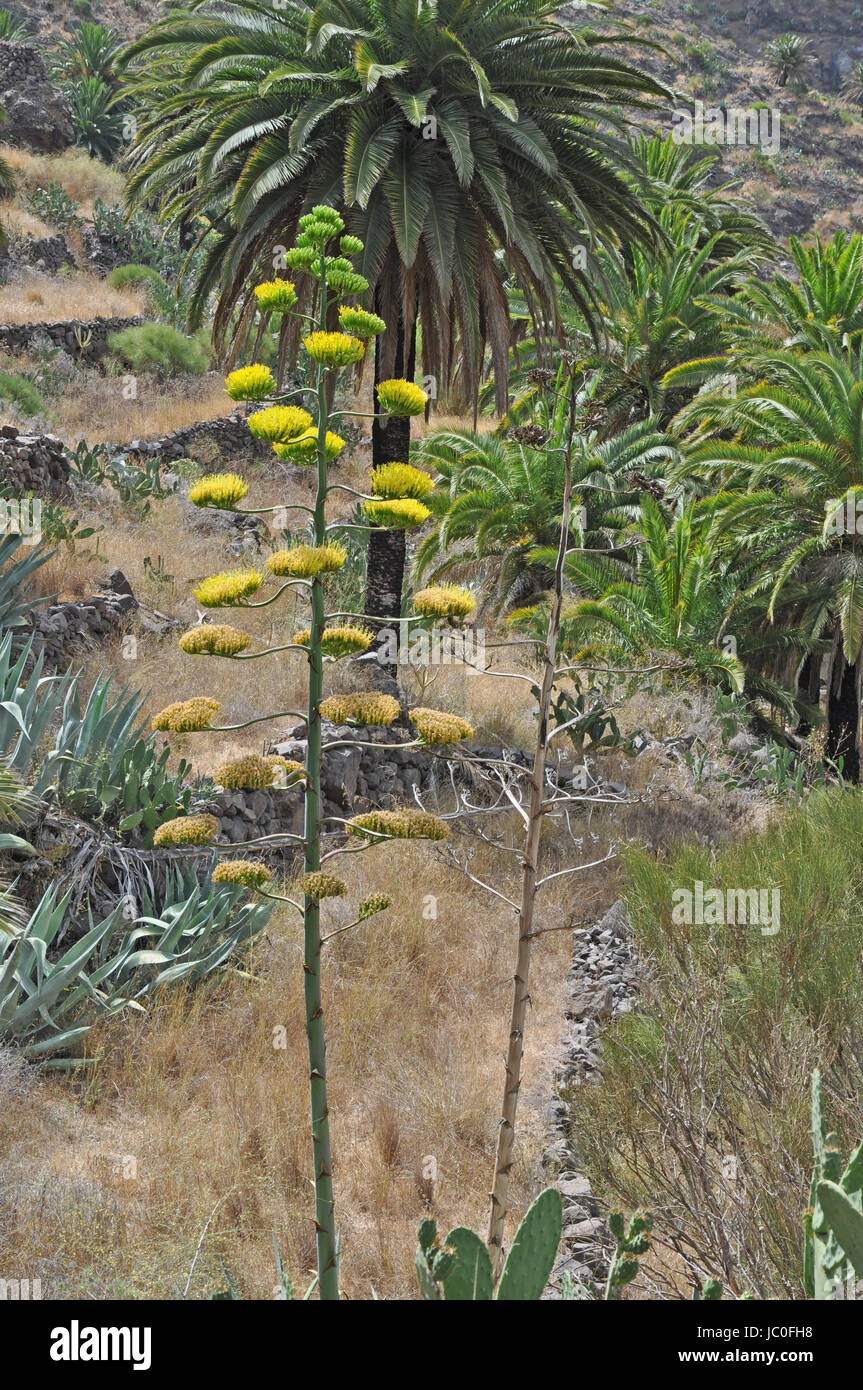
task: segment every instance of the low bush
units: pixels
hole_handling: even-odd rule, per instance
[[[572,1097],[574,1137],[599,1194],[614,1205],[648,1206],[656,1215],[652,1259],[653,1297],[687,1297],[687,1284],[718,1273],[737,1294],[750,1290],[760,1297],[803,1298],[801,1238],[811,1170],[809,1075],[821,1068],[827,1105],[841,1133],[856,1135],[863,1131],[863,1081],[856,1040],[863,1024],[863,977],[861,971],[863,793],[818,791],[766,833],[722,848],[684,845],[663,859],[641,851],[627,853],[625,897],[646,981],[639,1007],[610,1024],[604,1036],[602,1084],[575,1087]],[[675,921],[675,893],[699,883],[726,893],[725,923],[713,925]],[[769,934],[728,914],[727,895],[731,889],[779,893],[778,931]]]
[[[34,416],[40,414],[44,409],[44,403],[41,396],[35,387],[23,377],[13,373],[0,372],[0,401],[13,405],[25,416]]]
[[[135,372],[152,373],[162,378],[184,374],[201,375],[208,369],[208,353],[199,338],[189,338],[170,325],[151,322],[110,335],[108,341],[110,350]]]

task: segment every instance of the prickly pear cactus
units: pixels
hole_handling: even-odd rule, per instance
[[[538,1195],[521,1222],[503,1268],[497,1290],[497,1300],[531,1301],[540,1299],[553,1267],[562,1232],[562,1202],[558,1188],[548,1188]]]

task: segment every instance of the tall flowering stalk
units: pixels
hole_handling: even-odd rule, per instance
[[[321,900],[343,894],[346,886],[324,866],[350,843],[352,853],[391,838],[445,838],[445,822],[419,811],[374,813],[344,821],[324,817],[321,791],[322,719],[327,712],[347,714],[350,722],[387,725],[400,714],[400,703],[392,697],[324,694],[324,667],[369,648],[374,634],[351,614],[326,612],[322,576],[338,570],[347,558],[344,549],[330,538],[326,514],[327,496],[335,485],[359,497],[369,525],[382,521],[406,529],[421,525],[430,513],[419,499],[431,488],[430,479],[405,461],[371,473],[368,495],[328,481],[328,468],[345,443],[331,426],[342,411],[329,409],[336,375],[362,360],[369,340],[386,328],[383,319],[350,302],[368,291],[368,282],[355,271],[351,259],[364,249],[333,209],[319,205],[301,219],[297,244],[286,256],[291,271],[313,281],[312,314],[300,313],[295,285],[289,280],[268,281],[255,290],[262,313],[299,314],[306,331],[302,344],[313,365],[311,386],[279,394],[269,368],[257,363],[230,373],[225,386],[231,399],[260,402],[263,407],[248,418],[251,433],[270,442],[278,458],[317,467],[317,488],[311,513],[310,536],[303,542],[272,552],[264,571],[249,569],[203,579],[194,592],[206,607],[260,607],[274,602],[289,589],[298,589],[309,601],[309,625],[283,647],[251,652],[249,635],[227,625],[203,626],[180,639],[185,652],[245,661],[286,650],[303,650],[308,663],[305,761],[303,769],[282,759],[245,757],[225,768],[233,784],[264,786],[272,768],[272,784],[302,783],[305,799],[303,836],[277,835],[246,843],[273,848],[300,839],[303,853],[302,904],[283,897],[302,915],[304,996],[308,1051],[318,1284],[321,1299],[339,1298],[339,1276],[328,1102],[322,976]],[[218,705],[204,696],[162,710],[153,726],[168,731],[213,730]],[[197,505],[237,511],[248,489],[242,477],[226,473],[201,480],[189,493]],[[466,721],[429,710],[412,711],[417,744],[452,743],[473,733]],[[378,387],[378,400],[388,416],[409,415],[424,409],[426,397],[413,382],[393,380]],[[215,873],[275,898],[265,885],[271,876],[262,861],[239,860],[221,864]],[[163,842],[201,844],[212,840],[216,821],[198,816],[194,827],[172,822]],[[453,590],[439,599],[440,616],[461,620],[474,602],[465,591]],[[387,897],[378,895],[359,904],[354,926],[389,906]],[[270,578],[279,584],[274,596],[252,602],[253,596]],[[228,728],[232,731],[295,711],[279,711]],[[327,331],[338,303],[339,330]],[[379,614],[375,619],[392,621],[397,615]],[[261,513],[282,508],[244,509]]]

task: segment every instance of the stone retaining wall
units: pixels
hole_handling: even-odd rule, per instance
[[[46,337],[53,346],[62,350],[84,363],[95,364],[108,352],[108,336],[127,328],[140,326],[144,320],[139,316],[131,317],[104,317],[81,320],[46,322],[31,322],[20,324],[0,324],[0,347],[13,353],[26,353],[44,344]]]
[[[324,720],[322,733],[324,744],[321,785],[325,815],[345,818],[371,808],[391,809],[414,801],[414,788],[426,792],[449,782],[448,758],[419,749],[399,746],[412,740],[411,730],[395,725],[386,729],[335,726]],[[230,791],[218,789],[203,807],[220,820],[220,838],[227,843],[240,844],[266,835],[302,832],[303,791],[276,788],[264,791]],[[521,750],[460,745],[459,752],[449,755],[461,780],[471,777],[470,759],[504,758],[526,769],[530,761]],[[269,746],[267,751],[302,762],[305,758],[306,746],[301,725],[284,740]],[[325,745],[345,739],[377,745],[373,748],[334,748],[328,751]]]
[[[199,422],[157,438],[144,440],[134,440],[123,446],[124,450],[134,451],[169,462],[185,457],[201,442],[212,442],[218,450],[221,457],[244,456],[251,459],[262,458],[271,454],[270,446],[251,435],[242,412],[234,412],[229,415]]]
[[[23,498],[32,492],[36,497],[53,499],[62,495],[68,490],[69,464],[62,441],[52,435],[29,434],[11,424],[0,426],[0,489],[15,497]]]

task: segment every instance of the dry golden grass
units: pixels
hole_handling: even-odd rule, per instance
[[[99,317],[130,317],[143,314],[144,300],[132,290],[112,290],[104,280],[84,274],[33,277],[25,283],[8,283],[0,288],[0,323],[48,322]]]
[[[179,1298],[207,1220],[213,1213],[189,1293],[202,1298],[221,1284],[219,1253],[247,1298],[273,1297],[272,1231],[297,1284],[309,1281],[313,1262],[310,1153],[299,922],[277,913],[251,955],[250,978],[228,977],[214,994],[172,992],[145,1017],[119,1018],[101,1029],[89,1047],[98,1064],[85,1081],[46,1082],[0,1111],[4,1219],[0,1229],[0,1265],[11,1273],[19,1266],[43,1277],[43,1294]],[[377,920],[337,937],[325,950],[324,990],[338,1222],[342,1233],[342,1282],[347,1297],[416,1297],[413,1263],[417,1222],[432,1213],[443,1229],[462,1222],[484,1231],[500,1094],[514,943],[512,913],[444,864],[432,846],[394,844],[336,862],[352,903],[369,892],[389,892],[394,905]],[[517,1164],[513,1177],[513,1223],[542,1182],[536,1166],[559,1036],[563,978],[571,949],[568,931],[554,931],[537,940],[531,989],[533,1004],[526,1050]],[[539,922],[559,926],[572,892],[565,879],[550,885]],[[482,846],[474,867],[503,887],[515,888]],[[326,928],[344,925],[350,904],[328,903]],[[597,904],[607,891],[596,884]]]
[[[225,394],[223,378],[217,373],[206,377],[159,384],[143,375],[137,377],[137,398],[131,401],[123,396],[123,378],[88,375],[71,383],[61,396],[52,401],[56,432],[69,443],[85,437],[89,443],[104,442],[122,444],[137,438],[154,438],[200,421],[227,415],[234,406]]]
[[[13,204],[3,204],[2,221],[8,234],[13,237],[17,234],[22,237],[42,238],[52,235],[52,230],[48,224],[26,209]]]
[[[23,201],[30,192],[53,183],[59,185],[69,197],[79,204],[79,217],[92,215],[94,201],[98,198],[106,204],[123,203],[125,181],[120,171],[90,157],[81,149],[73,148],[56,155],[36,154],[13,146],[1,145],[0,151],[15,173],[18,199]]]

